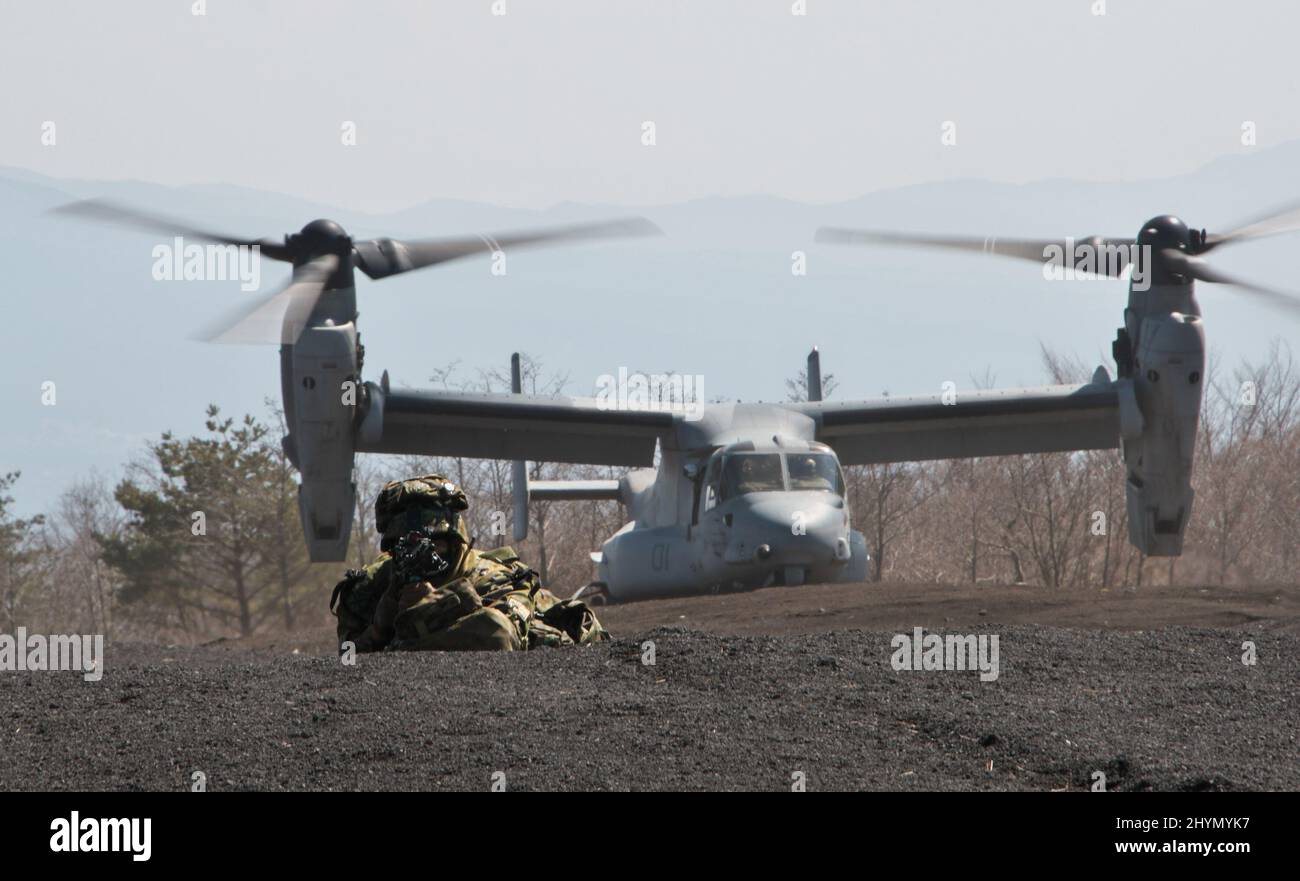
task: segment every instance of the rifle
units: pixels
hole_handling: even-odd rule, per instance
[[[396,569],[398,585],[434,580],[451,568],[452,563],[441,556],[436,550],[435,541],[445,536],[441,533],[436,532],[427,526],[403,535],[393,546],[391,553]]]

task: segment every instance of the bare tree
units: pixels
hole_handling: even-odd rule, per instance
[[[121,584],[120,575],[105,562],[97,535],[119,537],[125,527],[126,515],[115,502],[111,489],[101,476],[92,473],[89,477],[77,480],[60,496],[54,515],[48,521],[44,539],[45,549],[51,562],[48,591],[59,594],[63,622],[76,621],[77,630],[114,635],[115,595]]]
[[[44,517],[40,515],[28,518],[18,518],[11,513],[14,500],[8,493],[20,477],[20,472],[15,471],[0,475],[0,610],[6,629],[13,630],[21,621],[25,606],[41,582],[41,558],[37,547],[38,530],[44,523]]]

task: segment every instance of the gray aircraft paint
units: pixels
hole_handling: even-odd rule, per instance
[[[848,500],[833,492],[788,489],[739,495],[706,509],[703,492],[711,476],[710,465],[735,452],[825,453],[848,465],[1119,446],[1119,385],[1101,371],[1090,384],[1031,389],[966,392],[947,403],[942,394],[850,402],[718,403],[705,405],[700,419],[689,421],[681,411],[606,411],[595,399],[386,390],[368,382],[356,449],[360,452],[459,455],[515,459],[515,475],[526,474],[522,458],[632,467],[619,481],[515,481],[515,540],[526,537],[527,499],[616,499],[626,507],[629,522],[592,554],[597,570],[593,585],[615,602],[777,584],[865,581],[869,562],[866,541],[850,522]],[[810,357],[810,388],[820,383],[819,359]],[[797,515],[803,528],[801,535],[792,529]]]
[[[298,502],[311,558],[316,561],[344,560],[355,510],[353,463],[357,451],[602,464],[634,468],[614,486],[570,483],[549,487],[516,480],[516,529],[523,535],[528,497],[619,498],[631,518],[597,555],[598,575],[611,598],[637,598],[760,584],[861,579],[865,574],[865,545],[849,523],[847,502],[834,491],[811,494],[788,483],[789,455],[823,450],[849,465],[1123,447],[1130,541],[1152,557],[1180,555],[1193,497],[1190,477],[1203,388],[1205,336],[1193,282],[1227,283],[1276,305],[1298,306],[1290,296],[1230,277],[1205,262],[1202,255],[1224,245],[1300,228],[1300,209],[1289,206],[1221,234],[1208,235],[1167,214],[1151,218],[1134,238],[1087,237],[1086,242],[1136,246],[1123,252],[1149,264],[1132,267],[1128,308],[1113,347],[1119,374],[1114,380],[1100,367],[1088,384],[861,400],[829,403],[821,399],[820,355],[809,355],[807,401],[787,404],[716,404],[676,409],[618,410],[599,400],[519,395],[518,359],[514,359],[511,395],[392,391],[386,383],[362,382],[354,267],[375,280],[502,248],[656,232],[654,225],[635,219],[490,236],[413,240],[379,239],[354,242],[337,223],[318,219],[281,242],[234,238],[107,202],[64,205],[66,213],[229,244],[259,246],[263,255],[295,266],[291,283],[222,327],[215,339],[279,337],[287,451],[302,477]],[[944,236],[822,228],[818,242],[937,247],[1038,261],[1062,240]],[[701,487],[712,485],[719,462],[742,449],[782,454],[780,481],[701,505]],[[790,530],[795,514],[807,528]]]

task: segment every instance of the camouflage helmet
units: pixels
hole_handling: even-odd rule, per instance
[[[375,507],[376,530],[387,540],[396,540],[407,533],[427,526],[438,532],[443,532],[457,536],[466,544],[470,539],[461,513],[469,507],[465,493],[445,476],[437,474],[427,474],[387,483],[377,496]]]

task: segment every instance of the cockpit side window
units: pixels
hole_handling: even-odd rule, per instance
[[[779,492],[785,488],[780,455],[761,453],[728,454],[723,461],[721,500],[727,500],[745,494],[757,492]]]
[[[791,490],[810,490],[831,492],[837,495],[844,495],[844,484],[838,462],[833,455],[825,453],[792,453],[787,456]]]

